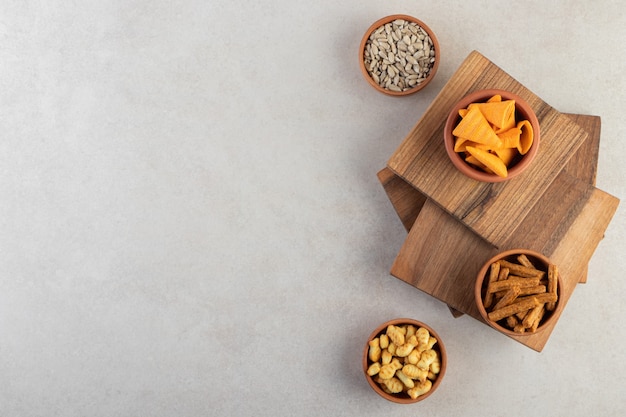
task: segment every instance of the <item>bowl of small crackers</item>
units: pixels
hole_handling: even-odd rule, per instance
[[[484,321],[495,329],[505,334],[519,336],[535,334],[548,326],[556,316],[555,312],[559,309],[559,302],[561,279],[557,266],[541,253],[526,249],[513,249],[502,252],[488,260],[478,272],[474,292],[476,305]]]
[[[366,379],[371,388],[383,398],[389,401],[401,404],[407,404],[419,402],[429,397],[440,385],[447,367],[447,356],[445,348],[438,334],[430,327],[423,323],[416,320],[405,318],[400,318],[388,321],[380,325],[370,334],[365,345],[362,358],[362,365]]]
[[[461,173],[475,180],[485,182],[502,182],[516,177],[529,167],[539,150],[540,132],[539,122],[530,105],[515,93],[497,89],[487,89],[472,92],[457,102],[451,109],[444,126],[444,142],[446,151],[452,163]]]

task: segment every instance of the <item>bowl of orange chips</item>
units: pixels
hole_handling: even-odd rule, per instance
[[[453,165],[461,172],[472,179],[485,182],[502,182],[520,175],[531,163],[538,151],[540,139],[540,127],[537,117],[528,103],[517,95],[508,91],[496,89],[487,89],[473,92],[465,96],[454,105],[449,114],[444,127],[444,140],[446,151]]]

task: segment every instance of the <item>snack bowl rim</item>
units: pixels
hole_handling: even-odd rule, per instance
[[[359,65],[363,76],[370,85],[376,90],[384,94],[391,96],[405,96],[413,94],[425,88],[432,80],[436,75],[439,65],[441,56],[439,42],[433,30],[425,23],[421,20],[413,16],[405,14],[393,14],[381,18],[371,24],[362,37],[359,48]],[[381,26],[397,19],[403,19],[417,24],[428,34],[432,41],[435,52],[435,60],[428,76],[423,82],[408,90],[397,92],[383,88],[374,81],[368,72],[364,62],[364,55],[365,47],[371,33]]]
[[[429,397],[439,387],[447,369],[447,354],[444,343],[438,333],[428,325],[418,320],[407,318],[396,318],[380,324],[369,336],[365,344],[362,357],[362,364],[364,375],[370,387],[379,395],[386,400],[400,404],[411,404],[422,401]],[[433,337],[437,339],[434,349],[439,353],[441,365],[440,371],[432,385],[430,391],[414,399],[403,396],[402,397],[387,393],[374,381],[372,377],[367,374],[367,370],[369,366],[369,360],[368,356],[369,350],[369,342],[379,335],[391,324],[395,325],[410,324],[419,327],[423,327],[427,329]]]
[[[516,255],[525,254],[541,262],[547,274],[547,266],[552,262],[549,258],[540,252],[529,249],[517,248],[500,252],[492,257],[483,264],[476,277],[474,289],[474,293],[475,303],[481,317],[487,324],[496,330],[506,335],[518,337],[523,337],[536,335],[549,326],[557,317],[562,306],[561,300],[562,286],[562,280],[560,272],[557,277],[557,292],[559,296],[555,308],[546,319],[545,318],[534,332],[521,333],[517,333],[510,329],[504,327],[489,319],[486,309],[484,307],[482,293],[483,284],[487,276],[490,265],[495,261]]]
[[[540,144],[540,125],[537,117],[533,109],[525,100],[515,93],[506,90],[494,88],[475,90],[469,93],[455,103],[452,107],[446,119],[444,127],[444,145],[448,156],[453,165],[462,173],[468,177],[478,181],[494,183],[507,181],[519,175],[527,169],[535,158],[538,152]],[[515,100],[516,113],[518,113],[525,119],[529,121],[533,129],[533,142],[528,152],[521,157],[519,161],[509,168],[507,177],[501,177],[495,174],[490,174],[473,167],[462,159],[460,154],[454,151],[454,137],[452,133],[460,117],[458,114],[459,109],[466,108],[470,103],[482,102],[497,94],[501,95],[503,100],[507,100],[511,99]]]

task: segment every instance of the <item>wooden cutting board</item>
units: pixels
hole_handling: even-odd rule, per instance
[[[546,190],[581,144],[587,139],[587,133],[570,118],[554,109],[478,52],[474,51],[468,56],[427,109],[423,116],[389,160],[387,165],[391,170],[493,245],[502,246],[519,225],[524,217],[541,198]],[[488,183],[478,182],[463,175],[450,162],[443,146],[443,128],[450,108],[471,91],[492,88],[507,90],[519,95],[532,107],[540,123],[541,139],[538,154],[528,170],[514,179],[499,183]]]
[[[568,114],[572,119],[587,131],[589,137],[572,157],[564,169],[573,176],[595,185],[596,179],[601,127],[601,121],[599,116],[576,115]],[[389,168],[383,168],[377,175],[390,201],[407,232],[410,230],[427,199],[425,196],[401,178],[393,173]],[[586,267],[578,282],[585,283],[588,277]],[[451,312],[454,317],[461,317],[463,313],[449,306]],[[479,246],[484,242],[478,241]]]
[[[482,321],[474,302],[473,291],[475,277],[482,264],[500,250],[471,231],[464,225],[452,217],[429,199],[424,204],[400,251],[391,268],[392,275],[441,300],[453,309]],[[563,283],[559,308],[555,313],[559,318],[602,236],[601,230],[605,230],[617,206],[617,200],[609,195],[598,190],[581,212],[571,224],[563,239],[548,250],[542,250],[555,264],[559,265]],[[511,337],[521,343],[540,352],[547,342],[556,322],[538,334]],[[532,249],[544,247],[545,242],[528,241],[521,245],[503,246],[502,250],[520,246]],[[554,182],[559,185],[570,183],[569,178]]]
[[[584,127],[569,117],[540,102],[536,109],[544,109],[538,115],[542,124],[542,135],[549,132],[542,142],[541,153],[547,143],[563,141],[550,123],[559,123],[577,142],[567,155],[557,155],[557,150],[550,150],[564,164],[560,167],[533,165],[536,169],[545,168],[536,185],[532,180],[537,173],[523,179],[527,189],[517,189],[525,198],[507,200],[505,205],[500,200],[510,196],[511,190],[499,185],[474,183],[473,188],[484,188],[480,193],[463,192],[467,198],[481,197],[473,201],[471,210],[460,213],[447,204],[452,200],[442,192],[425,193],[437,181],[440,188],[463,189],[465,177],[444,175],[433,181],[430,162],[410,152],[443,147],[437,133],[428,133],[424,125],[437,126],[435,130],[442,128],[446,111],[433,112],[440,106],[441,95],[448,96],[454,90],[464,90],[458,85],[470,82],[472,89],[491,88],[507,88],[496,81],[504,77],[510,87],[523,88],[474,51],[446,86],[391,159],[387,170],[380,171],[379,177],[409,233],[391,269],[391,274],[446,303],[454,310],[482,320],[474,304],[473,287],[475,276],[482,263],[499,251],[514,247],[524,247],[542,252],[559,265],[563,281],[561,304],[556,313],[559,317],[577,282],[584,278],[587,265],[617,208],[619,200],[592,186],[595,176],[599,135],[599,118],[579,119],[591,123]],[[543,349],[555,325],[539,334],[511,337],[521,343],[538,351]],[[431,157],[455,170],[448,161],[431,152]],[[509,210],[509,216],[493,215],[493,210]],[[484,218],[500,223],[486,228]],[[464,66],[475,75],[468,78],[463,71]],[[589,137],[596,135],[596,141],[588,144]],[[441,118],[441,123],[433,121],[432,117]],[[561,168],[571,159],[567,169]],[[532,97],[536,106],[538,99]]]
[[[601,120],[599,116],[566,114],[588,133],[588,138],[571,158],[565,167],[565,171],[578,178],[593,185],[596,185],[597,168],[601,127]],[[411,229],[422,207],[426,201],[427,197],[389,169],[384,167],[377,175],[391,203],[407,232]],[[584,283],[588,280],[586,270],[582,275],[579,282]],[[455,316],[461,315],[456,311],[452,311]]]

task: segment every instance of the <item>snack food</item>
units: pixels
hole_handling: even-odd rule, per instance
[[[389,340],[387,347],[383,348],[379,356],[374,355],[375,360],[368,354],[368,365],[366,373],[388,394],[400,395],[413,400],[427,393],[431,390],[441,371],[441,363],[442,359],[439,351],[436,347],[438,340],[424,327],[407,324],[389,324],[382,332],[367,343],[369,347],[375,346],[379,348],[387,343],[380,341]]]
[[[526,119],[516,120],[515,100],[502,100],[501,95],[493,95],[486,102],[472,103],[458,112],[461,119],[452,131],[455,140],[454,147],[455,152],[464,154],[464,161],[486,172],[495,174],[503,178],[508,177],[508,170],[520,156],[527,154],[533,144],[534,134],[531,123]]]
[[[519,334],[535,332],[549,313],[555,309],[558,301],[558,269],[556,265],[549,263],[542,269],[543,265],[537,266],[525,255],[515,255],[515,262],[510,259],[502,259],[496,260],[490,264],[481,288],[482,303],[488,319],[507,329]]]
[[[427,83],[435,74],[438,44],[424,24],[416,19],[401,15],[395,15],[379,20],[371,29],[371,33],[362,41],[362,67],[370,81],[384,91],[398,94],[407,93]]]

